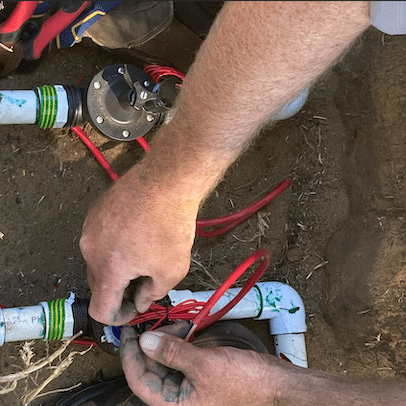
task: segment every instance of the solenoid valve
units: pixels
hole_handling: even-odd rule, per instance
[[[91,79],[87,87],[60,85],[44,85],[31,90],[0,90],[0,124],[35,124],[44,129],[49,128],[71,127],[89,122],[102,134],[113,139],[123,141],[130,141],[146,134],[156,125],[166,120],[172,108],[180,88],[180,79],[170,76],[157,84],[144,72],[140,69],[128,64],[116,64],[104,68]]]

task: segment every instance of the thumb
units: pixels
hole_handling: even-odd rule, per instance
[[[170,368],[183,372],[186,377],[193,377],[196,365],[201,365],[204,355],[204,350],[197,347],[192,344],[188,343],[184,340],[175,336],[158,331],[144,332],[140,337],[139,342],[141,348],[146,355],[156,361]]]

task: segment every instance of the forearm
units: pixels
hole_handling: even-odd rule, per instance
[[[191,200],[200,200],[213,188],[229,165],[233,162],[270,116],[321,75],[369,24],[369,2],[231,2],[225,4],[197,55],[196,59],[187,75],[177,102],[177,113],[170,124],[161,128],[151,145],[151,153],[142,162],[143,178],[151,189],[154,184],[167,191],[171,190],[177,197],[186,196]]]
[[[390,405],[402,405],[406,404],[406,381],[399,379],[359,378],[338,375],[330,373],[315,370],[295,368],[296,372],[292,373],[287,380],[288,386],[280,393],[281,395],[276,403],[279,406],[345,406],[349,405],[353,406]]]

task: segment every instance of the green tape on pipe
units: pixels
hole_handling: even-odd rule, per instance
[[[58,106],[58,99],[56,90],[54,86],[49,85],[45,85],[38,88],[39,106],[39,116],[37,119],[37,123],[40,128],[44,129],[52,127],[55,123],[57,114]]]
[[[65,319],[65,298],[60,298],[62,299],[57,299],[52,301],[48,301],[49,315],[48,337],[46,338],[49,340],[60,340],[64,337]]]

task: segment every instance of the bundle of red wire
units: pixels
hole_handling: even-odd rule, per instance
[[[199,302],[193,299],[188,300],[169,308],[153,303],[147,312],[140,314],[130,322],[130,325],[135,325],[147,321],[156,320],[156,323],[148,330],[152,330],[161,324],[165,319],[175,322],[181,320],[191,321],[194,326],[194,331],[198,331],[210,325],[222,317],[240,301],[256,283],[262,275],[270,263],[270,251],[263,249],[256,251],[241,263],[230,275],[225,281],[213,294],[207,302]],[[262,262],[244,285],[238,294],[225,306],[220,310],[214,314],[210,315],[210,311],[217,302],[238,278],[255,262],[263,257]]]
[[[144,72],[148,74],[154,81],[156,83],[158,83],[161,78],[165,76],[173,76],[177,77],[183,81],[185,77],[184,73],[174,68],[166,66],[154,65],[149,65],[144,68]]]

